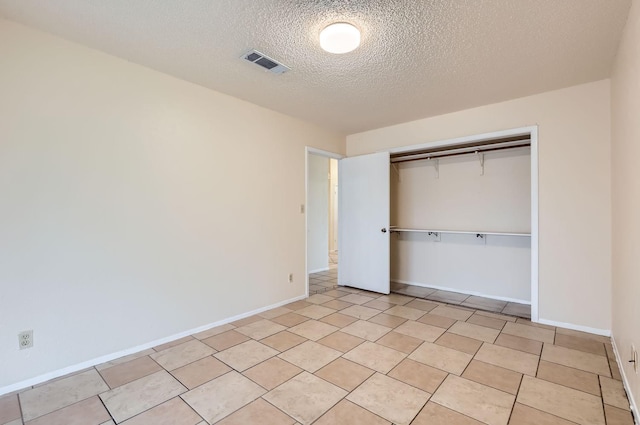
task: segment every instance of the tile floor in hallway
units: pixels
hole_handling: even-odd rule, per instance
[[[313,295],[309,298],[73,374],[0,399],[0,425],[35,425],[164,424],[179,425],[290,424],[341,424],[358,425],[411,424],[415,425],[584,424],[632,425],[632,419],[609,338],[535,324],[521,318],[392,294],[387,296],[346,288]]]

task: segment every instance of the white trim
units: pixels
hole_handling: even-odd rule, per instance
[[[339,154],[315,148],[309,146],[305,146],[305,181],[304,179],[305,187],[304,210],[305,236],[305,275],[304,279],[305,283],[305,296],[309,297],[309,274],[315,271],[308,271],[308,213],[307,209],[308,203],[308,185],[309,181],[308,176],[309,166],[308,162],[309,154],[313,154],[339,160],[346,156]]]
[[[404,284],[421,287],[460,293],[462,294],[478,296],[490,299],[511,302],[528,305],[532,303],[529,301],[515,298],[505,297],[500,296],[488,295],[484,293],[474,291],[470,291],[461,289],[427,284],[416,282],[400,280],[396,279],[392,279],[391,282],[399,283]]]
[[[164,344],[188,336],[219,326],[257,314],[306,298],[306,295],[302,295],[267,306],[263,307],[244,313],[172,335],[130,348],[106,355],[50,372],[0,388],[0,396],[51,380],[62,376],[76,372],[132,354]]]
[[[618,365],[622,380],[633,415],[634,420],[636,425],[640,425],[640,420],[638,407],[631,391],[631,387],[628,380],[625,370],[622,366],[624,364],[617,347],[614,337],[612,333],[611,340],[613,349]]]
[[[328,267],[324,268],[321,268],[313,270],[308,271],[308,274],[318,273],[321,272],[328,271],[331,269]]]
[[[383,150],[392,153],[390,154],[408,152],[421,149],[428,149],[466,143],[471,143],[476,141],[508,137],[530,135],[531,149],[530,159],[531,169],[531,288],[531,322],[539,322],[539,228],[538,224],[539,216],[538,212],[539,206],[538,157],[538,125],[529,126],[487,133],[461,137],[394,148]]]
[[[611,330],[605,329],[594,328],[581,325],[550,320],[540,318],[537,323],[558,327],[579,331],[607,337],[611,337]]]

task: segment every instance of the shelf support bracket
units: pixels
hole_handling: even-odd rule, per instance
[[[484,153],[479,153],[481,152],[476,151],[476,153],[478,156],[479,161],[480,165],[480,175],[484,175]]]

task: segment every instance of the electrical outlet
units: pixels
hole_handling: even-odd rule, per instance
[[[18,335],[19,344],[19,348],[20,350],[29,348],[33,347],[33,330],[28,330],[26,331],[20,332]]]
[[[289,283],[293,283],[293,273],[290,273],[288,276],[288,281]]]
[[[638,372],[638,353],[633,344],[631,346],[631,358],[630,362],[632,362],[634,372],[637,374]]]

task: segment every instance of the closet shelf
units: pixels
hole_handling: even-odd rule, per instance
[[[531,237],[531,233],[505,232],[472,231],[443,230],[439,229],[426,229],[404,228],[396,227],[391,225],[390,230],[391,233],[430,233],[461,234],[484,235],[512,236],[527,237]]]

